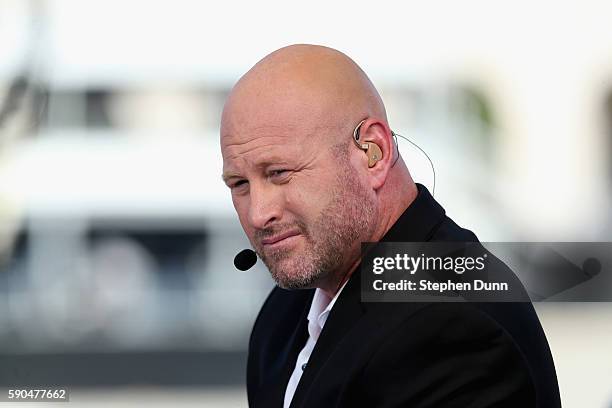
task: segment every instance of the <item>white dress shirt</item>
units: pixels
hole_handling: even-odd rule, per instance
[[[289,407],[302,375],[303,370],[304,370],[326,321],[333,306],[342,291],[348,280],[347,280],[332,299],[321,289],[317,288],[313,297],[309,312],[307,317],[308,321],[308,329],[309,337],[305,345],[299,354],[297,358],[295,367],[287,385],[284,400],[284,408]]]

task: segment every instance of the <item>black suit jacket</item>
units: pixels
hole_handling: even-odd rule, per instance
[[[307,407],[560,407],[559,393],[552,356],[540,323],[531,303],[361,303],[360,298],[360,266],[344,288],[332,309],[304,371],[291,403],[292,408]],[[282,407],[286,386],[294,368],[297,356],[307,340],[307,315],[315,289],[290,291],[276,287],[270,293],[257,318],[250,338],[247,374],[247,386],[249,407]],[[478,241],[473,233],[460,227],[446,216],[443,209],[422,185],[418,185],[418,194],[416,198],[385,236],[382,241],[409,242],[436,241]]]

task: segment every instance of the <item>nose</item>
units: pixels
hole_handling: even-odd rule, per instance
[[[283,197],[280,189],[275,189],[274,186],[251,185],[250,192],[249,223],[250,221],[252,227],[258,229],[263,229],[281,219],[283,208]]]

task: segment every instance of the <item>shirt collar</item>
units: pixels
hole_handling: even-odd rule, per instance
[[[310,336],[317,340],[331,310],[348,281],[348,279],[338,291],[332,299],[322,290],[318,287],[315,291],[307,318],[309,322],[308,325],[308,331]]]

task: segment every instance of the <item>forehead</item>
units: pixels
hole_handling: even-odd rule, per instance
[[[243,89],[239,87],[229,98],[223,111],[221,123],[221,149],[225,168],[237,162],[257,164],[268,161],[278,161],[295,157],[306,156],[315,151],[332,145],[334,137],[340,134],[337,128],[337,119],[331,109],[327,109],[321,101],[315,101],[301,93],[298,97],[290,97],[283,95],[274,98],[268,94],[273,93],[266,87],[266,92],[258,93],[251,89]],[[276,92],[293,92],[284,90]]]
[[[276,125],[261,125],[259,126],[246,126],[242,127],[234,126],[228,126],[222,127],[221,136],[221,148],[225,159],[226,154],[231,153],[244,153],[264,147],[270,148],[294,146],[300,144],[303,140],[315,136],[310,132],[306,131],[303,127],[298,126]]]
[[[308,140],[312,141],[313,135],[296,126],[265,126],[252,128],[236,129],[232,132],[221,133],[221,146],[224,171],[229,168],[245,166],[252,167],[286,163],[308,155],[309,149]]]

